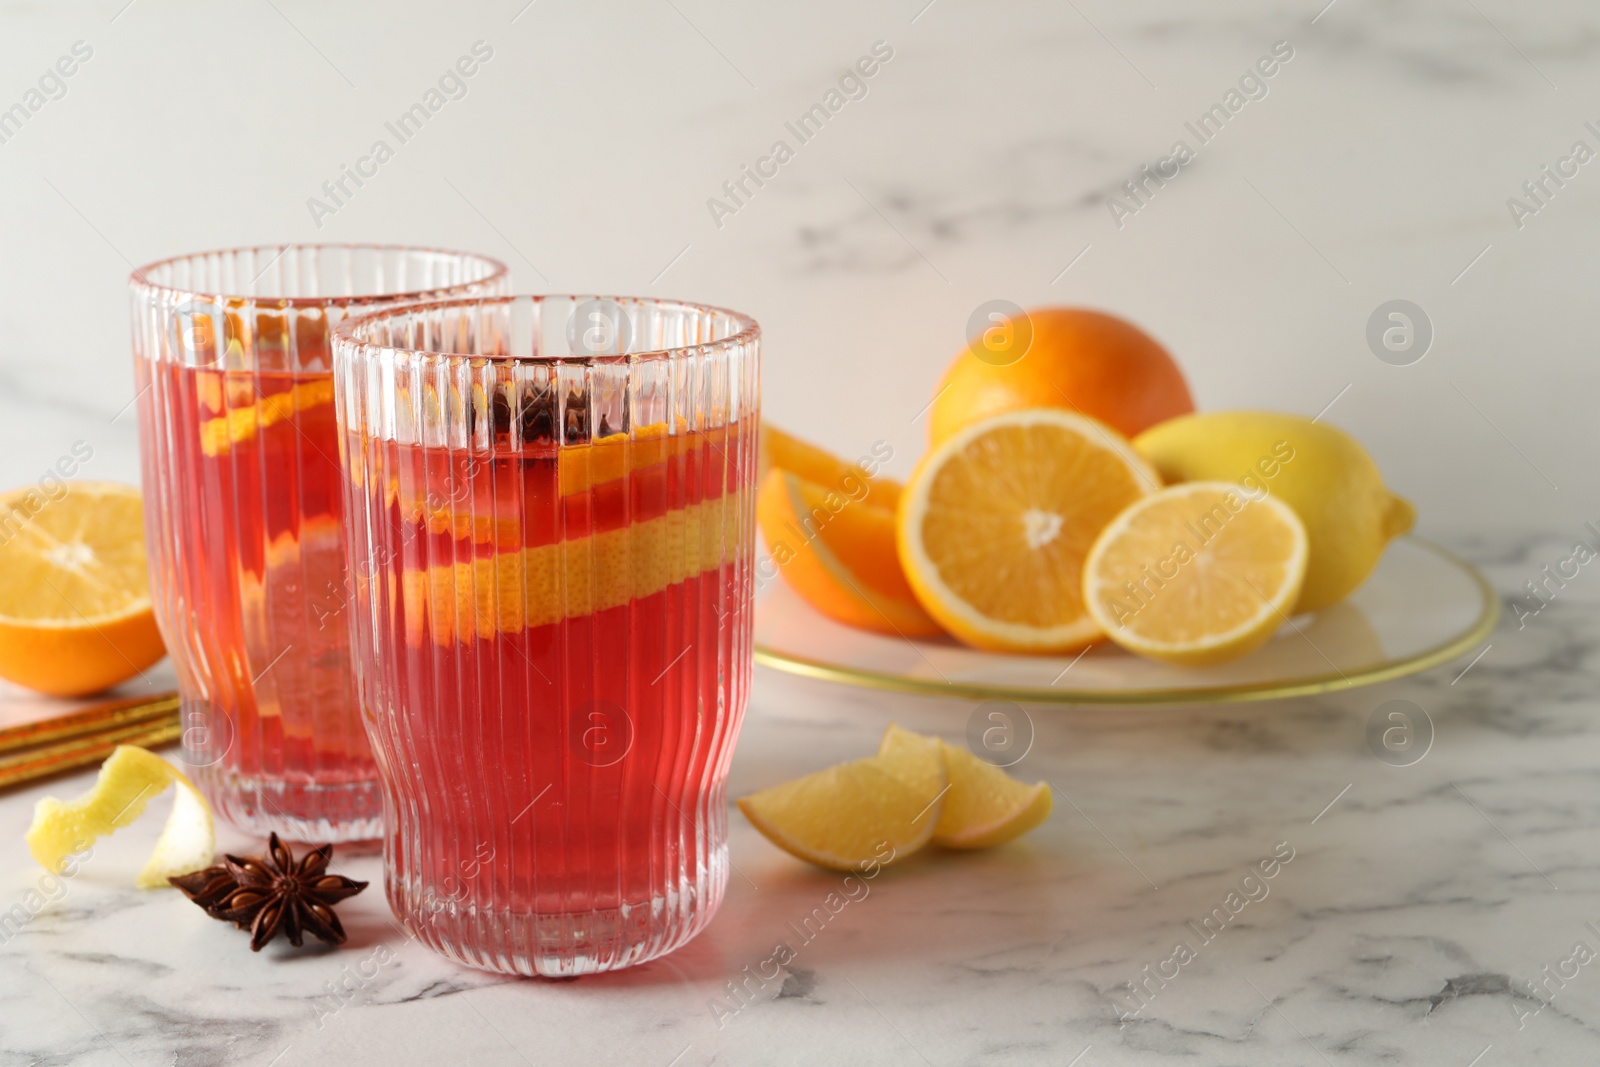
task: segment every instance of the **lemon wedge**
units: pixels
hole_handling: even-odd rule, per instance
[[[923,796],[943,796],[949,783],[938,740],[891,724],[880,741],[878,755],[894,773]]]
[[[868,758],[841,764],[739,799],[739,807],[752,824],[776,846],[807,862],[837,870],[854,870],[874,863],[885,864],[921,849],[929,841],[940,818],[942,771],[934,779],[925,776],[923,753],[907,752],[903,754]]]
[[[171,785],[176,785],[175,804],[148,862],[135,881],[142,888],[163,887],[172,876],[190,873],[210,865],[215,852],[215,830],[212,810],[204,797],[187,777],[147,749],[125,745],[117,747],[103,765],[93,789],[75,800],[66,802],[47,796],[37,803],[33,820],[25,838],[34,859],[48,870],[59,871],[67,856],[87,850],[96,839],[131,824],[142,815],[149,801]]]
[[[1044,822],[1052,811],[1053,803],[1051,789],[1047,783],[1028,784],[1015,780],[1003,770],[962,749],[937,741],[950,784],[932,840],[940,846],[953,849],[978,849],[996,846],[1013,840]]]
[[[953,850],[987,848],[1008,842],[1043,823],[1053,809],[1049,784],[1027,784],[963,750],[892,724],[883,736],[877,756],[835,766],[740,799],[739,808],[769,841],[799,858],[821,866],[843,870],[862,868],[874,862],[882,865],[918,850],[930,841]]]

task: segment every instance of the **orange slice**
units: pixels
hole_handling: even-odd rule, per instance
[[[847,625],[906,637],[938,634],[941,628],[919,604],[900,566],[895,540],[895,513],[779,468],[771,469],[762,483],[757,500],[757,517],[770,554],[786,581],[805,601],[821,613]]]
[[[0,677],[50,695],[73,696],[96,692],[136,676],[165,655],[150,601],[140,494],[137,488],[112,483],[72,482],[54,500],[37,489],[17,490],[0,497]]]
[[[1036,408],[1002,414],[968,426],[935,447],[922,461],[901,498],[897,529],[900,558],[911,587],[927,612],[960,640],[979,648],[1038,653],[1070,651],[1102,637],[1101,629],[1085,608],[1081,588],[1083,562],[1098,533],[1123,509],[1160,485],[1148,463],[1117,432],[1084,416],[1058,409]]]
[[[676,432],[669,435],[666,422],[638,426],[632,433],[619,433],[595,439],[585,444],[563,446],[558,451],[560,490],[563,496],[586,492],[596,486],[686,455],[697,449],[706,448],[721,452],[735,446],[732,429],[690,432],[685,421],[679,417],[676,423]]]
[[[227,414],[205,420],[200,426],[201,445],[205,456],[216,456],[227,453],[233,445],[255,436],[261,431],[310,408],[333,403],[334,383],[330,376],[300,383],[287,390],[263,397],[252,404],[230,410]]]
[[[1307,570],[1308,540],[1304,524],[1290,507],[1269,494],[1252,498],[1237,483],[1193,482],[1173,486],[1133,504],[1104,529],[1085,562],[1084,584],[1090,612],[1116,643],[1140,655],[1185,665],[1210,665],[1243,656],[1267,642],[1296,602]]]
[[[559,488],[563,497],[580,495],[670,463],[684,462],[697,452],[701,467],[722,468],[739,446],[737,426],[691,432],[680,418],[676,434],[668,435],[666,422],[640,426],[633,432],[608,435],[583,444],[565,445],[552,451],[558,465]],[[391,474],[385,490],[385,503],[400,501],[405,522],[425,521],[428,532],[506,548],[521,544],[525,526],[521,516],[500,514],[500,510],[485,501],[473,507],[471,481],[486,482],[474,473],[494,461],[493,454],[475,456],[458,474],[458,480],[431,483],[425,478],[410,479],[403,493],[399,476]],[[453,487],[462,498],[450,500],[445,486]]]
[[[760,429],[758,470],[763,478],[772,466],[793,473],[803,479],[854,497],[859,496],[863,503],[892,510],[897,507],[901,484],[890,478],[869,476],[860,464],[851,464],[764,421]]]
[[[417,569],[401,569],[399,590],[404,608],[408,641],[418,646],[427,638],[443,646],[538,627],[624,605],[742,558],[750,549],[740,520],[744,512],[739,493],[732,493],[596,534]]]

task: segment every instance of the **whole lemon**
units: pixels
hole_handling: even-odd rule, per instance
[[[1186,415],[1164,422],[1139,435],[1133,442],[1168,483],[1201,480],[1235,480],[1255,494],[1272,494],[1295,510],[1305,524],[1309,540],[1308,568],[1295,612],[1315,611],[1344,599],[1362,583],[1375,566],[1389,540],[1410,531],[1416,514],[1412,504],[1388,491],[1373,460],[1353,438],[1338,429],[1300,416],[1260,412],[1222,412]]]
[[[1060,408],[1088,415],[1130,437],[1165,420],[1195,410],[1183,373],[1164,347],[1138,327],[1114,315],[1085,308],[1047,307],[1026,311],[1019,320],[1005,320],[956,355],[938,386],[929,419],[931,443],[938,445],[968,425],[1005,412],[1034,407]]]

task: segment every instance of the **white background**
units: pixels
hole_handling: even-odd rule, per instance
[[[101,2],[88,4],[9,3],[0,15],[0,108],[15,102],[79,39],[95,54],[0,153],[0,483],[30,482],[79,438],[97,449],[84,477],[137,479],[131,398],[125,279],[131,265],[202,248],[288,239],[411,242],[478,249],[508,261],[520,290],[650,293],[713,301],[755,314],[766,331],[764,408],[774,421],[848,453],[887,440],[904,475],[924,444],[923,408],[974,307],[989,298],[1099,306],[1139,321],[1180,358],[1202,408],[1259,407],[1326,415],[1370,446],[1394,488],[1418,502],[1421,531],[1454,543],[1484,529],[1537,527],[1564,536],[1600,513],[1593,500],[1597,163],[1586,168],[1519,232],[1504,202],[1570,146],[1600,114],[1592,54],[1600,25],[1581,5],[1341,0],[1311,25],[1318,3],[1113,5],[936,3],[753,5],[714,2],[395,4]],[[1118,230],[1104,198],[1142,163],[1152,163],[1277,40],[1290,40],[1296,55],[1177,179]],[[895,58],[737,214],[715,227],[705,201],[759,156],[878,39]],[[478,39],[494,58],[335,215],[315,226],[306,201],[385,132]],[[1392,297],[1417,301],[1435,324],[1433,350],[1413,367],[1383,365],[1363,339],[1368,314]]]

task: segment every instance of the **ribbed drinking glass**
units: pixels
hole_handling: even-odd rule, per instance
[[[151,264],[132,274],[133,334],[148,554],[156,618],[179,674],[185,759],[218,812],[250,832],[324,841],[376,838],[382,830],[382,796],[355,694],[346,610],[353,593],[345,565],[330,331],[342,319],[402,301],[505,291],[506,267],[493,260],[469,254],[382,246],[280,245],[195,254]]]
[[[344,447],[349,543],[359,607],[353,618],[358,687],[386,792],[385,884],[394,913],[422,942],[475,966],[519,974],[576,975],[637,964],[675,949],[705,926],[722,900],[727,874],[725,780],[750,680],[759,358],[758,325],[730,311],[664,300],[546,296],[470,299],[393,310],[344,324],[335,335],[337,411]]]

